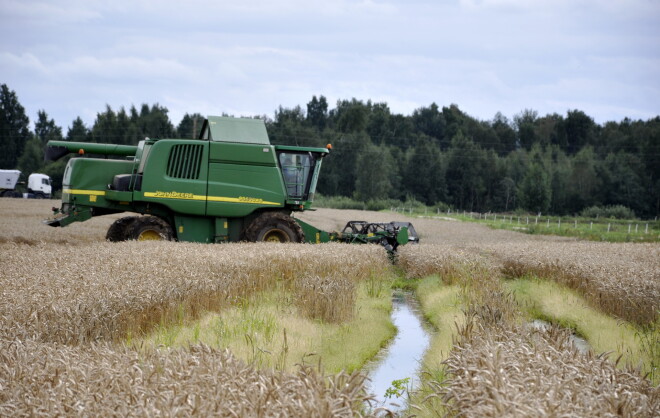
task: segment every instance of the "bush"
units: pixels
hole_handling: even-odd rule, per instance
[[[313,206],[318,207],[338,209],[350,209],[365,210],[366,204],[362,202],[343,196],[323,196],[318,193],[315,197]]]
[[[603,218],[626,219],[634,219],[635,217],[634,211],[629,208],[622,205],[612,205],[603,207],[597,206],[593,206],[585,209],[581,212],[581,216],[589,218],[597,218],[601,217]]]
[[[409,196],[405,202],[394,199],[371,199],[365,202],[352,198],[344,196],[324,196],[317,193],[315,197],[313,205],[317,207],[339,209],[344,209],[367,210],[374,211],[389,210],[393,208],[405,209],[405,211],[412,210],[418,213],[427,211],[436,212],[440,209],[440,212],[445,212],[450,208],[447,204],[440,202],[429,208],[423,203]]]
[[[371,199],[366,204],[366,209],[374,211],[386,210],[400,206],[401,202],[397,200],[393,199]]]
[[[447,212],[448,209],[450,209],[450,206],[447,204],[443,202],[438,202],[432,207],[433,212],[439,212],[437,211],[443,212]],[[451,210],[454,211],[454,209]]]

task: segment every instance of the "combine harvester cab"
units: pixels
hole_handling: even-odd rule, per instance
[[[292,213],[311,209],[323,158],[329,154],[331,147],[321,148],[271,145],[263,120],[210,116],[205,120],[199,139],[145,139],[135,146],[58,141],[48,142],[47,159],[54,160],[70,153],[79,154],[68,162],[63,179],[62,207],[54,210],[55,218],[45,221],[49,226],[60,227],[106,214],[129,212],[149,216],[128,216],[117,220],[110,228],[106,237],[110,241],[159,239],[201,242],[267,241],[280,242],[309,242],[346,241],[341,233],[328,233],[292,217]],[[398,233],[407,228],[393,227],[378,233],[391,235],[396,242]]]

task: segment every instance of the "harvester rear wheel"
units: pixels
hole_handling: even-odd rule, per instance
[[[278,212],[265,212],[256,218],[250,225],[245,233],[245,237],[248,241],[257,242],[263,241],[268,242],[279,242],[283,243],[290,242],[294,242],[299,243],[304,241],[304,233],[302,229],[295,219],[285,214]]]
[[[142,241],[151,240],[172,240],[174,235],[171,226],[162,219],[155,216],[144,216],[142,217],[138,217],[127,226],[127,239]]]
[[[106,235],[106,240],[112,242],[116,242],[125,241],[129,239],[128,234],[128,228],[139,216],[128,216],[116,220],[110,227]]]

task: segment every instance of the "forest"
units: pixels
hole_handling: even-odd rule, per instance
[[[343,197],[368,204],[375,209],[396,206],[398,202],[417,201],[434,208],[486,212],[510,212],[518,210],[534,213],[561,215],[581,214],[596,208],[621,208],[638,218],[655,218],[660,211],[660,115],[646,121],[626,119],[598,124],[587,113],[576,109],[541,116],[535,110],[525,109],[510,119],[498,112],[491,120],[480,120],[465,113],[455,104],[440,107],[435,103],[414,110],[411,115],[393,113],[387,103],[356,99],[338,100],[332,108],[324,96],[313,96],[305,106],[279,107],[272,115],[239,115],[265,119],[271,143],[306,146],[332,146],[331,156],[324,160],[317,191],[324,196]],[[196,138],[205,116],[199,113],[186,113],[177,126],[170,120],[167,108],[157,104],[115,109],[108,106],[98,113],[92,125],[88,127],[80,117],[75,118],[65,132],[43,109],[39,111],[32,131],[30,120],[15,91],[2,83],[0,91],[0,169],[19,169],[25,173],[42,172],[53,177],[55,189],[60,188],[66,160],[46,164],[43,158],[45,145],[50,139],[102,143],[135,144],[145,138]]]

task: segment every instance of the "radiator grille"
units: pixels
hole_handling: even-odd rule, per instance
[[[204,146],[199,144],[180,144],[173,147],[170,154],[167,167],[167,175],[174,178],[193,179],[198,179],[199,177],[202,157]]]

